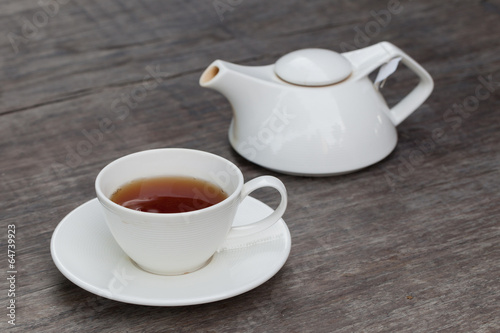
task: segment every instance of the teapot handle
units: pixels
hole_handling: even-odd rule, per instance
[[[388,42],[382,42],[372,46],[342,54],[351,62],[354,68],[354,78],[355,80],[366,76],[382,65],[397,57],[401,57],[402,62],[419,77],[420,81],[414,89],[398,103],[390,109],[389,116],[396,127],[420,106],[428,97],[432,91],[434,86],[433,80],[427,71],[413,59],[400,49],[394,45]]]

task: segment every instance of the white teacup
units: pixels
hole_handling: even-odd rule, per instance
[[[287,194],[283,183],[277,178],[270,176],[262,176],[245,183],[241,172],[236,165],[221,157],[210,153],[195,150],[166,148],[149,150],[128,155],[118,159],[104,167],[98,175],[95,184],[97,196],[103,208],[107,224],[114,238],[125,253],[143,269],[152,273],[167,275],[177,275],[195,271],[207,264],[216,251],[220,248],[227,238],[242,237],[267,229],[281,218],[287,206]],[[138,211],[124,207],[110,200],[111,195],[122,186],[134,180],[161,176],[187,176],[207,181],[220,187],[228,195],[226,199],[210,207],[188,212],[176,213],[152,213]],[[235,227],[232,225],[238,206],[250,192],[263,187],[273,187],[281,194],[281,202],[274,212],[265,218],[248,225]]]

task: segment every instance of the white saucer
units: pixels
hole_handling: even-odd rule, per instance
[[[162,276],[149,273],[138,268],[119,247],[113,238],[104,220],[102,209],[97,199],[93,199],[78,207],[66,216],[55,229],[51,241],[51,253],[54,262],[63,275],[80,287],[90,292],[113,300],[135,304],[157,306],[177,306],[207,303],[232,297],[248,291],[264,283],[279,271],[289,256],[291,245],[291,237],[285,222],[281,219],[272,227],[260,233],[248,244],[228,244],[215,254],[208,265],[193,273],[177,276]],[[235,225],[245,225],[270,214],[272,209],[255,198],[247,197],[239,207],[236,217]]]

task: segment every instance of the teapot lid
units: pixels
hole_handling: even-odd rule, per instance
[[[347,78],[352,73],[352,67],[350,63],[345,57],[338,53],[330,50],[313,48],[294,51],[283,56],[276,62],[274,69],[275,73],[283,80],[293,84],[308,86],[323,86],[337,83]]]

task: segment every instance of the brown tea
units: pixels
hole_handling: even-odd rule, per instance
[[[126,184],[113,193],[110,199],[114,202],[125,207],[135,210],[154,213],[179,213],[202,209],[216,204],[227,198],[227,194],[219,187],[209,182],[203,180],[187,177],[157,177],[151,178],[139,179]]]

